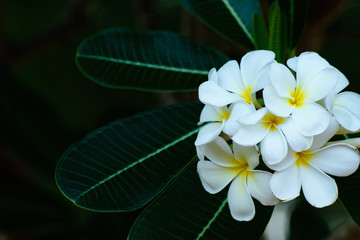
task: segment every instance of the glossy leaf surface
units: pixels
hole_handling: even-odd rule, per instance
[[[183,6],[214,30],[227,38],[247,48],[252,49],[254,48],[254,40],[252,34],[252,30],[253,14],[262,14],[259,1],[255,0],[200,0],[202,1],[194,0],[178,0]]]
[[[172,106],[136,115],[125,119],[121,119],[96,130],[68,149],[60,160],[56,172],[57,184],[65,195],[76,204],[84,208],[101,211],[126,211],[138,208],[153,198],[172,180],[177,173],[187,165],[196,155],[194,144],[195,138],[199,128],[197,124],[202,106],[200,103],[186,103]]]
[[[132,229],[129,235],[130,240],[174,239],[195,240],[201,239],[214,240],[243,239],[241,240],[259,239],[265,229],[272,213],[273,207],[264,207],[256,201],[256,214],[254,219],[249,222],[240,222],[233,219],[230,214],[227,201],[227,188],[220,192],[214,195],[210,194],[203,189],[196,170],[196,164],[194,164],[183,173],[170,188],[165,191],[162,195],[139,216]]]
[[[177,91],[196,90],[201,82],[207,80],[207,74],[212,67],[218,68],[229,60],[226,56],[208,47],[190,39],[174,33],[161,31],[139,31],[123,29],[111,29],[95,35],[87,39],[79,46],[76,57],[77,64],[81,71],[89,78],[97,83],[107,87],[135,89],[149,91]]]

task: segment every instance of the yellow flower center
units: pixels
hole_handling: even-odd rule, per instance
[[[230,110],[223,108],[222,108],[220,113],[221,121],[224,119],[228,120],[230,116]]]
[[[285,119],[286,118],[279,117],[274,115],[270,113],[268,113],[263,117],[262,122],[264,127],[270,129],[270,131],[272,131],[276,130],[276,126],[282,123]]]
[[[308,150],[304,150],[306,151],[299,152],[295,152],[294,155],[296,159],[297,159],[295,163],[298,167],[303,166],[307,166],[309,165],[308,161],[312,158],[313,153],[312,153]]]
[[[303,104],[304,98],[305,100],[305,96],[304,93],[300,90],[302,89],[296,88],[294,92],[291,93],[291,97],[293,98],[289,99],[289,103],[294,106],[297,107],[301,107]]]
[[[252,102],[251,98],[252,88],[247,87],[246,90],[241,93],[240,92],[240,96],[244,99],[244,101],[250,105]]]

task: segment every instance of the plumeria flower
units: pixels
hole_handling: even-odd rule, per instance
[[[254,107],[250,105],[243,103],[236,103],[238,104],[233,104],[229,107],[226,106],[222,107],[214,107],[209,105],[205,105],[200,115],[199,125],[206,123],[200,130],[196,139],[195,144],[197,146],[202,145],[214,140],[222,132],[230,136],[234,134],[238,128],[239,124],[237,121],[242,116],[250,112]]]
[[[359,153],[356,147],[345,143],[337,143],[322,147],[337,131],[339,126],[335,119],[331,117],[331,122],[328,128],[324,133],[314,137],[313,143],[310,149],[300,152],[289,150],[286,158],[280,163],[269,167],[275,170],[270,182],[271,189],[275,196],[281,200],[288,201],[293,199],[299,196],[301,188],[307,201],[313,206],[320,208],[330,205],[336,201],[338,195],[338,191],[336,181],[327,174],[341,177],[348,176],[356,171],[358,167],[360,159]]]
[[[255,214],[255,207],[252,196],[264,205],[275,205],[278,201],[271,192],[269,182],[271,177],[271,173],[254,169],[259,163],[259,154],[256,146],[248,147],[241,146],[233,143],[233,152],[224,139],[218,136],[213,142],[200,146],[201,150],[210,161],[204,160],[198,162],[197,168],[203,187],[210,193],[214,194],[222,190],[231,182],[228,192],[228,202],[231,214],[234,219],[241,221],[248,221],[252,220]]]
[[[208,80],[199,86],[199,98],[202,103],[220,107],[228,105],[232,103],[241,102],[258,105],[256,101],[256,92],[264,88],[269,83],[268,74],[270,63],[274,62],[275,53],[265,50],[258,50],[256,51],[252,51],[244,55],[241,60],[240,65],[234,60],[229,61],[218,70],[218,73],[215,68],[210,71]]]
[[[348,91],[341,92],[349,83],[345,76],[339,71],[340,77],[337,84],[334,89],[324,100],[324,104],[326,108],[330,111],[342,127],[351,132],[356,132],[360,130],[360,95],[356,93]]]
[[[339,76],[339,71],[334,68],[325,60],[316,53],[310,52],[306,52],[296,58],[288,60],[288,65],[294,70],[296,70],[296,80],[290,70],[282,64],[276,63],[271,64],[269,75],[271,84],[264,88],[263,95],[265,104],[269,111],[275,115],[281,117],[287,117],[291,115],[295,125],[299,132],[305,136],[312,136],[320,134],[325,131],[329,124],[330,120],[330,113],[316,102],[322,99],[330,93],[337,83]]]
[[[269,112],[267,108],[265,107],[244,116],[238,121],[241,123],[236,134],[231,139],[238,144],[246,146],[252,146],[257,144],[260,142],[261,153],[264,161],[268,164],[277,164],[286,157],[288,150],[288,143],[295,151],[302,151],[309,148],[312,142],[313,137],[308,137],[301,135],[295,126],[292,117],[284,118],[276,116]]]

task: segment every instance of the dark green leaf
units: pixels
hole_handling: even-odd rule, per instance
[[[152,91],[175,91],[196,90],[201,82],[207,80],[207,75],[210,69],[219,67],[229,60],[227,57],[212,49],[190,39],[174,33],[159,31],[140,31],[121,29],[111,29],[95,35],[87,39],[79,46],[76,57],[77,64],[83,73],[89,78],[97,83],[108,87],[117,88],[125,88]]]
[[[255,0],[182,0],[178,0],[183,6],[214,30],[229,39],[247,48],[252,49],[254,48],[254,42],[252,34],[253,29],[252,28],[253,15],[256,14],[262,15],[261,8],[259,1]]]
[[[227,202],[227,189],[215,195],[210,194],[203,189],[196,170],[195,164],[183,173],[175,183],[158,198],[139,216],[132,229],[129,235],[129,240],[143,240],[164,239],[169,240],[176,239],[193,240],[197,239],[218,240],[240,239],[242,240],[259,239],[265,229],[272,213],[273,207],[264,207],[256,201],[256,214],[254,219],[249,222],[240,222],[235,220],[231,217]]]
[[[310,0],[278,0],[280,6],[282,10],[286,13],[288,20],[288,43],[289,49],[294,49],[299,41],[303,32],[306,22],[309,5]],[[273,2],[275,1],[271,1],[269,2]]]
[[[358,169],[355,173],[347,177],[340,177],[336,178],[336,181],[338,185],[339,191],[339,197],[341,200],[344,206],[356,224],[360,227],[360,169]]]
[[[288,48],[287,47],[287,19],[286,14],[280,7],[278,1],[274,1],[270,6],[269,15],[269,36],[270,34],[269,41],[269,50],[274,51],[276,55],[275,59],[280,63],[284,63],[287,53]]]
[[[170,106],[165,108],[136,115],[132,117],[116,121],[93,132],[67,150],[59,161],[56,172],[57,184],[65,195],[76,204],[84,208],[101,211],[126,211],[136,209],[149,201],[159,193],[174,177],[184,167],[193,159],[196,154],[194,144],[195,138],[199,128],[196,124],[199,118],[202,104],[189,103]]]
[[[253,20],[253,36],[255,44],[255,49],[268,49],[269,47],[269,38],[265,23],[262,15],[255,14]]]

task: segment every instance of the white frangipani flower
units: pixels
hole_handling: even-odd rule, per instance
[[[207,160],[199,161],[197,167],[202,184],[206,191],[213,194],[222,190],[231,182],[228,193],[228,202],[231,214],[234,219],[241,221],[250,221],[255,216],[255,208],[252,196],[264,205],[275,205],[278,201],[271,192],[269,182],[272,175],[267,172],[253,169],[259,164],[259,155],[256,146],[248,147],[241,146],[234,143],[232,151],[224,139],[218,137],[213,142],[200,146],[201,150],[210,161]]]
[[[346,77],[339,71],[340,77],[337,84],[333,90],[324,100],[325,107],[331,112],[342,127],[351,132],[356,132],[360,130],[360,95],[356,93],[348,91],[341,92],[349,83]]]
[[[310,149],[300,152],[296,152],[289,150],[286,158],[280,163],[269,167],[275,170],[270,182],[271,190],[277,198],[284,201],[288,201],[293,199],[300,195],[301,188],[307,201],[312,205],[320,208],[330,205],[336,201],[338,195],[338,191],[336,183],[334,179],[327,175],[328,174],[335,176],[347,176],[353,173],[357,170],[360,160],[360,156],[356,147],[345,143],[337,143],[322,147],[336,132],[339,126],[336,121],[332,118],[328,128],[324,133],[314,137],[313,143]]]
[[[269,75],[271,84],[264,88],[263,94],[265,104],[269,111],[275,115],[281,117],[287,117],[291,115],[296,127],[303,136],[313,136],[324,132],[328,125],[330,120],[330,113],[316,102],[322,99],[328,95],[336,85],[339,78],[339,71],[334,68],[326,61],[317,54],[312,52],[302,53],[299,57],[293,59],[289,59],[288,64],[293,70],[296,70],[296,81],[290,70],[282,64],[276,63],[271,64]]]
[[[209,105],[205,105],[201,113],[200,118],[199,125],[206,123],[200,130],[196,139],[195,144],[197,146],[202,145],[214,140],[218,136],[223,132],[228,135],[231,136],[237,131],[239,124],[237,121],[242,116],[250,112],[254,107],[250,105],[243,103],[236,103],[238,104],[233,104],[229,107],[226,106],[222,107],[214,107]]]
[[[276,116],[269,112],[267,108],[265,107],[246,115],[239,119],[240,125],[236,134],[231,139],[238,144],[245,146],[253,146],[260,142],[261,153],[264,161],[268,164],[277,164],[286,157],[288,150],[288,143],[295,151],[302,151],[309,148],[312,142],[312,137],[308,137],[301,135],[295,126],[292,117],[284,118]]]
[[[245,54],[241,60],[240,65],[234,60],[228,62],[219,69],[218,72],[214,69],[211,70],[209,74],[209,80],[203,83],[199,87],[199,98],[202,103],[220,107],[238,102],[244,102],[257,105],[255,93],[263,88],[269,83],[268,74],[270,63],[274,62],[275,55],[272,51],[262,50],[257,50]]]

